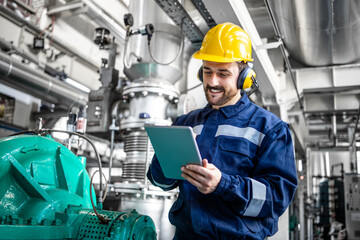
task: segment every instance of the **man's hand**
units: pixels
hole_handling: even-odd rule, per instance
[[[181,169],[182,173],[182,177],[184,178],[197,188],[201,193],[206,194],[212,193],[217,187],[220,181],[221,177],[221,173],[220,171],[215,165],[208,163],[207,159],[203,159],[202,162],[203,167],[195,164],[186,164],[188,165],[182,167]]]

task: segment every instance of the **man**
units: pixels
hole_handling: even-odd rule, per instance
[[[177,180],[165,178],[155,155],[147,173],[149,181],[165,190],[169,190],[179,186],[179,196],[169,212],[169,218],[171,223],[176,226],[175,239],[263,239],[276,233],[278,218],[286,209],[292,200],[297,184],[297,180],[292,141],[288,125],[271,113],[250,102],[246,94],[242,93],[241,89],[251,81],[254,73],[247,65],[251,59],[251,42],[246,32],[238,26],[231,23],[222,23],[209,30],[204,39],[201,48],[193,57],[203,60],[203,65],[199,72],[199,76],[202,81],[208,104],[205,108],[193,111],[176,119],[173,124],[191,126],[197,135],[196,140],[203,160],[202,166],[191,164],[182,167],[182,177],[187,180]]]

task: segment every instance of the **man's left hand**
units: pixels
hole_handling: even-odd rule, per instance
[[[182,177],[184,178],[197,188],[201,193],[206,194],[212,193],[217,187],[221,179],[221,173],[219,169],[214,165],[210,163],[208,163],[207,159],[203,159],[202,162],[202,166],[194,164],[189,164],[181,168],[182,173]]]

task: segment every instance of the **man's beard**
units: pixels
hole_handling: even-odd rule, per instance
[[[229,91],[225,91],[225,90],[223,87],[219,86],[215,87],[211,87],[207,85],[208,86],[204,87],[206,98],[210,105],[217,106],[221,106],[228,102],[229,101],[234,98],[237,93],[237,90],[231,89]],[[215,90],[220,90],[222,93],[221,97],[214,99],[210,96],[211,94],[210,90],[212,89]]]

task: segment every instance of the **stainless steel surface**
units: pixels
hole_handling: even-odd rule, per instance
[[[133,30],[152,22],[154,28],[154,33],[150,43],[152,54],[159,62],[166,63],[174,59],[180,49],[181,41],[181,32],[179,27],[175,26],[171,20],[158,6],[154,1],[140,0],[134,0],[130,2],[129,11],[133,14],[134,22]],[[126,70],[125,74],[133,81],[141,76],[145,78],[157,78],[164,79],[172,83],[174,83],[178,81],[182,75],[182,68],[183,60],[182,53],[169,65],[154,64],[149,53],[147,36],[135,35],[130,38],[127,48],[127,54],[134,52],[137,56],[141,56],[142,60],[140,64],[135,64],[135,60],[133,57],[132,60],[133,64],[131,68]]]
[[[149,215],[153,220],[155,224],[157,232],[158,238],[160,240],[169,240],[174,236],[175,228],[168,220],[168,213],[174,201],[174,196],[170,198],[160,197],[148,197],[144,199],[140,198],[135,195],[131,195],[127,194],[121,198],[121,204],[118,211],[123,211],[126,209],[136,209],[143,214]]]
[[[145,124],[155,124],[170,125],[172,121],[168,113],[167,109],[176,104],[178,101],[179,94],[177,89],[172,85],[166,81],[162,80],[156,80],[146,81],[142,79],[138,79],[123,89],[123,96],[128,101],[129,107],[127,111],[127,115],[122,114],[121,118],[120,129],[128,129],[144,127]],[[143,113],[149,114],[147,118],[143,118],[138,117]]]
[[[320,0],[316,1],[308,0],[300,1],[274,0],[269,2],[273,10],[287,49],[291,55],[297,60],[309,66],[319,66],[341,64],[356,62],[360,60],[360,49],[358,46],[358,41],[360,37],[360,2],[357,0],[335,0],[331,1],[327,0]]]
[[[88,99],[88,95],[72,87],[71,87],[57,79],[49,76],[48,75],[30,67],[15,59],[1,52],[0,53],[0,81],[4,84],[28,93],[34,96],[44,100],[50,103],[58,104],[64,106],[69,106],[75,102],[79,102],[79,104],[84,104]]]
[[[123,164],[123,176],[122,178],[124,182],[146,183],[146,172],[147,160],[152,161],[148,156],[153,156],[154,152],[153,148],[152,148],[151,144],[148,144],[148,139],[147,135],[145,131],[133,131],[125,136],[124,143],[124,151],[126,154],[126,158]],[[149,154],[146,152],[149,151]],[[148,147],[150,148],[148,151]]]

